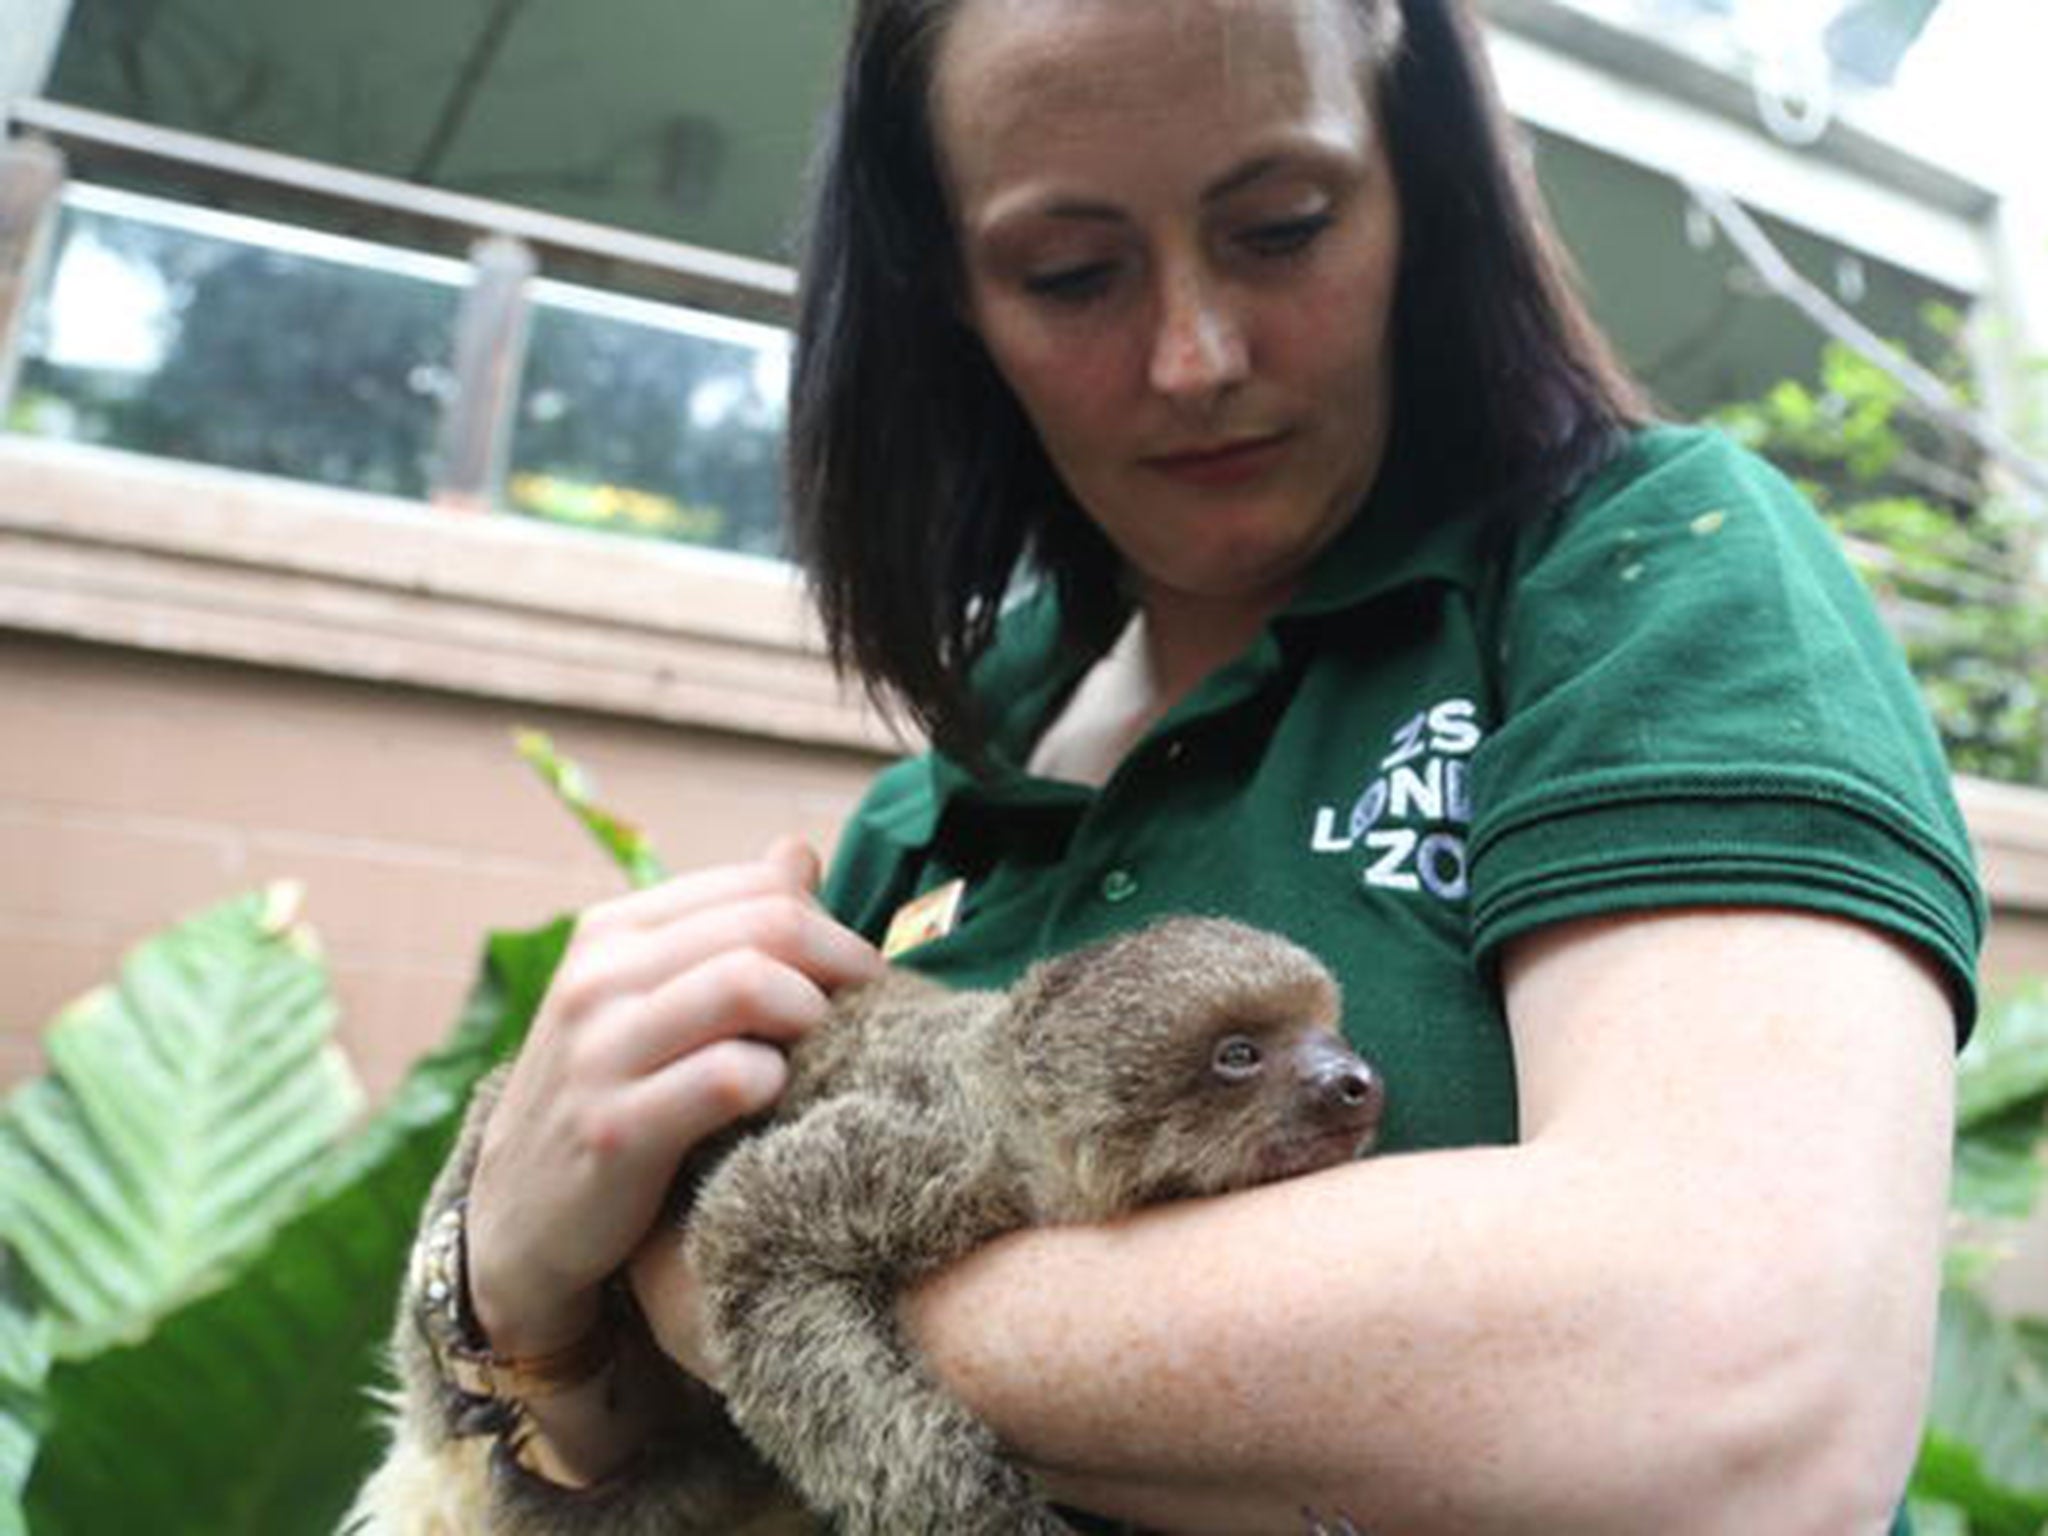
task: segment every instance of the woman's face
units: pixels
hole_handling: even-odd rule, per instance
[[[1361,44],[1345,0],[965,0],[940,42],[933,84],[933,122],[959,243],[969,317],[1075,498],[1121,553],[1148,608],[1178,598],[1268,614],[1283,603],[1311,558],[1355,512],[1381,465],[1389,412],[1388,326],[1401,235],[1395,187],[1364,85]]]

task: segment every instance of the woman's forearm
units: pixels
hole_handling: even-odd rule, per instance
[[[1069,1502],[1177,1532],[1301,1531],[1301,1509],[1346,1513],[1366,1532],[1626,1532],[1851,1531],[1826,1487],[1811,1520],[1800,1516],[1802,1448],[1832,1410],[1836,1363],[1806,1305],[1842,1297],[1825,1274],[1798,1286],[1799,1251],[1781,1252],[1744,1286],[1729,1258],[1757,1251],[1758,1232],[1728,1229],[1699,1189],[1632,1192],[1596,1162],[1564,1149],[1521,1147],[1386,1159],[1220,1201],[1158,1210],[1111,1228],[1025,1233],[938,1278],[912,1305],[913,1329],[944,1379]],[[1890,1489],[1880,1477],[1864,1501],[1879,1530]],[[1887,1391],[1884,1361],[1871,1361],[1868,1388]]]

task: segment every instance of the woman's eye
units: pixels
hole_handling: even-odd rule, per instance
[[[1114,274],[1113,264],[1108,262],[1093,262],[1029,274],[1022,280],[1025,291],[1034,296],[1066,303],[1081,303],[1097,296],[1107,289]]]
[[[1332,215],[1325,211],[1309,215],[1258,224],[1241,231],[1237,237],[1239,244],[1253,254],[1264,257],[1285,257],[1304,251],[1332,224]]]
[[[1218,1042],[1212,1056],[1212,1065],[1217,1075],[1231,1081],[1240,1081],[1257,1073],[1263,1063],[1263,1053],[1256,1042],[1245,1036],[1229,1036]]]

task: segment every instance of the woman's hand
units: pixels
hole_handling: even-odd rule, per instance
[[[469,1202],[468,1261],[473,1306],[494,1351],[529,1357],[578,1338],[595,1318],[602,1282],[623,1265],[655,1222],[677,1164],[701,1139],[772,1104],[787,1078],[782,1050],[824,1019],[832,990],[879,973],[882,961],[870,945],[832,919],[814,900],[818,861],[807,845],[785,838],[756,863],[712,868],[595,906],[583,914],[485,1132]]]

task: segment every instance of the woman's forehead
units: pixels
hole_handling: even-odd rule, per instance
[[[1233,151],[1232,139],[1276,130],[1351,133],[1364,117],[1362,41],[1348,0],[966,0],[949,23],[935,62],[933,115],[938,147],[956,194],[973,197],[995,181],[1099,152],[1110,155],[1145,140],[1189,145],[1217,139],[1220,154]]]

